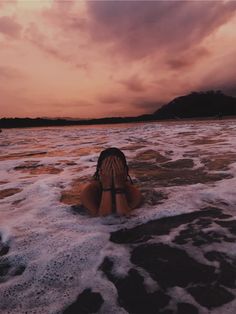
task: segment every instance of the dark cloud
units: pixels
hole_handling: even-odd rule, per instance
[[[142,97],[138,98],[137,98],[132,101],[132,106],[139,110],[139,111],[143,111],[143,113],[148,113],[146,114],[152,113],[162,106],[162,105],[166,103],[165,101],[161,101],[156,99],[150,99]]]
[[[101,103],[108,104],[116,104],[122,102],[124,99],[120,97],[113,93],[113,94],[102,95],[99,97],[98,98]]]
[[[233,52],[227,53],[222,57],[217,59],[219,60],[218,61],[213,69],[205,74],[202,79],[200,83],[196,86],[196,90],[221,90],[227,94],[229,95],[236,96],[236,78],[235,74],[236,62],[235,58],[236,52],[235,48]]]
[[[14,18],[7,16],[4,16],[0,17],[0,33],[1,33],[7,36],[15,39],[20,38],[21,33],[21,29],[22,29],[21,25],[14,20]]]
[[[172,69],[177,70],[181,70],[181,69],[189,67],[193,65],[192,61],[187,59],[181,58],[183,57],[179,57],[177,58],[172,58],[168,60],[166,61],[168,62],[166,62],[168,66]]]
[[[208,84],[202,85],[202,86],[197,89],[203,91],[212,90],[220,90],[227,95],[236,97],[236,79],[229,79],[229,80],[214,82],[208,82]]]
[[[203,47],[195,49],[194,49],[185,53],[180,54],[177,56],[173,56],[170,58],[166,60],[166,63],[170,69],[175,70],[181,70],[186,68],[191,67],[198,63],[202,61],[203,58],[208,57],[209,57],[211,53],[210,52],[209,50]]]
[[[123,85],[125,85],[127,89],[133,92],[142,92],[146,91],[147,87],[146,87],[144,82],[136,75],[133,75],[133,76],[126,80],[118,81]]]
[[[228,95],[236,97],[236,81],[234,82],[230,82],[228,85],[224,86],[221,87],[222,91],[223,91]]]
[[[113,45],[113,52],[127,56],[133,59],[138,59],[154,53],[167,52],[174,55],[178,52],[186,50],[200,43],[206,37],[231,18],[236,10],[236,2],[232,1],[228,2],[216,1],[87,1],[88,11],[91,18],[90,32],[93,39],[98,41],[109,42]]]

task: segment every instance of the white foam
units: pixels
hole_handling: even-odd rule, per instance
[[[76,299],[77,295],[90,286],[94,291],[101,293],[105,301],[101,309],[101,313],[127,313],[124,309],[117,306],[117,291],[98,268],[107,254],[116,261],[121,260],[120,266],[114,266],[114,273],[124,277],[131,265],[129,259],[129,251],[123,247],[109,242],[110,232],[125,228],[129,228],[154,219],[191,212],[213,204],[217,205],[236,216],[236,163],[232,163],[228,172],[234,177],[209,184],[199,184],[171,187],[155,188],[167,194],[168,198],[161,204],[139,208],[133,212],[133,216],[128,219],[111,216],[104,218],[90,218],[86,216],[73,215],[69,205],[60,203],[61,190],[68,189],[73,179],[89,177],[94,173],[98,155],[95,151],[88,156],[74,156],[69,153],[78,148],[98,148],[103,149],[110,146],[123,147],[133,144],[145,145],[137,152],[153,149],[164,155],[168,155],[173,161],[183,157],[185,153],[193,151],[199,152],[194,158],[195,168],[201,165],[201,158],[213,152],[215,155],[235,151],[236,135],[235,121],[228,120],[213,122],[170,122],[113,126],[107,130],[108,126],[22,129],[4,130],[4,142],[1,148],[1,155],[23,153],[19,158],[2,160],[0,164],[1,181],[9,181],[0,185],[0,189],[21,188],[21,192],[0,200],[0,230],[2,242],[10,245],[10,252],[3,257],[15,267],[20,264],[27,266],[22,275],[9,277],[5,282],[0,283],[0,313],[58,313]],[[41,174],[28,177],[26,173],[13,169],[26,161],[36,161],[41,165],[53,165],[64,170],[58,174]],[[214,139],[225,140],[226,146],[219,143],[193,145],[193,140],[214,135]],[[171,292],[178,299],[195,304],[193,299],[178,288],[173,288]],[[44,155],[32,156],[24,156],[25,152],[45,152],[59,149],[63,155],[48,156]],[[228,243],[221,249],[234,257],[235,248],[234,243]],[[155,283],[144,272],[145,284],[150,290],[155,289]],[[233,302],[220,308],[225,313],[234,314]],[[125,150],[128,161],[135,160],[137,151]],[[174,234],[160,238],[169,244]],[[76,165],[68,166],[62,163],[63,160],[74,161]],[[212,309],[211,314],[220,314],[219,309]],[[203,256],[199,256],[199,261],[207,263]],[[205,310],[198,306],[201,314],[206,314]],[[194,252],[190,250],[189,255],[194,256]]]

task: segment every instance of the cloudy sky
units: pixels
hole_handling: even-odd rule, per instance
[[[220,89],[230,95],[236,95],[236,1],[146,1],[128,1],[28,0],[0,0],[0,117],[70,117],[83,118],[111,116],[133,116],[154,111],[163,104],[178,96],[194,91],[213,89]]]

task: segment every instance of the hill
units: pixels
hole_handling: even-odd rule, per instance
[[[220,117],[225,116],[236,115],[236,98],[231,96],[227,96],[220,91],[208,91],[204,92],[193,92],[187,95],[176,98],[153,113],[157,120],[158,119],[186,118],[203,117]]]
[[[69,119],[71,120],[65,119],[55,119],[49,118],[51,119],[41,118],[4,118],[0,119],[0,128],[18,128],[31,127],[60,126],[81,125],[108,124],[125,123],[136,122],[147,121],[156,120],[155,116],[151,114],[144,115],[135,117],[117,117],[105,118],[91,119],[77,120]]]
[[[146,114],[134,117],[112,117],[108,118],[86,119],[56,118],[0,118],[0,128],[9,128],[30,127],[53,126],[85,125],[100,124],[131,123],[129,122],[141,122],[170,119],[191,118],[205,117],[220,118],[224,116],[236,116],[236,97],[228,96],[219,91],[208,91],[204,92],[193,92],[187,95],[178,97],[173,100],[156,111],[150,114]]]

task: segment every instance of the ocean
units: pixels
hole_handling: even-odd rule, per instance
[[[236,131],[235,120],[217,120],[161,122],[90,126],[50,127],[15,129],[4,129],[0,136],[0,313],[73,313],[72,304],[77,300],[77,305],[84,309],[76,313],[144,313],[185,313],[179,309],[187,308],[186,313],[234,314],[236,306],[236,154]],[[126,155],[132,179],[143,193],[144,201],[128,218],[115,216],[90,218],[80,205],[80,192],[84,183],[89,182],[94,174],[99,153],[107,147],[119,147]],[[147,259],[157,259],[163,248],[170,250],[176,257],[181,250],[179,262],[184,260],[189,265],[188,259],[212,273],[212,278],[206,282],[190,276],[199,268],[193,268],[185,282],[177,279],[171,281],[159,273],[173,271],[173,265],[162,256],[155,268],[155,275],[144,262],[137,261],[137,251],[151,246],[157,250],[156,257],[147,254]],[[125,241],[119,238],[120,231],[139,230],[132,239],[124,232]],[[207,289],[207,301],[197,291],[198,287]],[[87,294],[90,301],[85,307],[82,300],[76,297]],[[164,302],[152,305],[152,298],[158,299],[157,291]],[[124,296],[121,291],[128,282],[131,291]],[[169,226],[167,231],[159,232],[160,222]],[[97,297],[100,301],[95,309],[88,308]],[[110,268],[105,267],[104,261],[110,261]],[[148,227],[154,221],[157,229]],[[141,299],[143,307],[137,307]],[[142,231],[144,238],[139,236]]]

